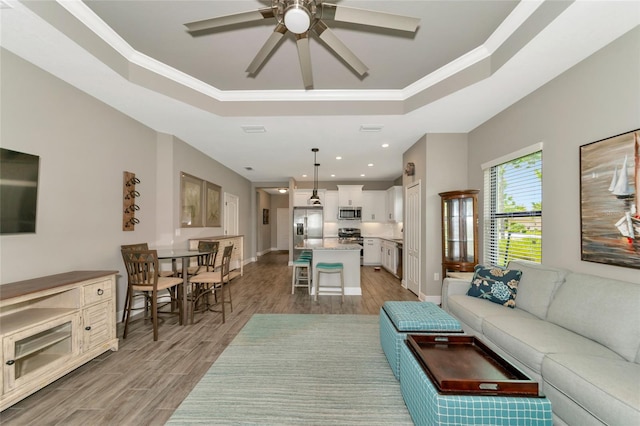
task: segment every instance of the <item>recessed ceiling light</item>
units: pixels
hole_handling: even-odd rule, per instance
[[[329,175],[332,177],[333,177],[337,176],[334,174]]]
[[[287,192],[287,188],[279,188],[278,191],[279,193],[283,194]]]
[[[304,174],[301,176],[305,178],[308,176],[305,174]]]
[[[245,133],[264,133],[266,132],[266,128],[262,125],[242,125],[241,127]]]
[[[383,126],[384,125],[374,124],[364,124],[360,126],[360,131],[363,132],[378,132],[382,130]]]
[[[341,156],[337,156],[336,159],[336,160],[340,160],[343,158]]]
[[[365,177],[365,174],[362,174],[359,176],[364,177]]]
[[[389,144],[387,143],[385,143],[383,144],[382,145],[383,148],[388,148],[389,146]]]
[[[373,167],[374,164],[373,163],[369,163],[368,166],[369,167]]]

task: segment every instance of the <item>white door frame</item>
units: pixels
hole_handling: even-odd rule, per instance
[[[404,272],[406,287],[420,298],[421,274],[421,180],[418,181],[405,188],[405,201],[404,246],[404,256],[406,260]]]

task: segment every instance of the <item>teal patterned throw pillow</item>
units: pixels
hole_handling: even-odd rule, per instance
[[[518,270],[503,269],[497,266],[487,267],[480,265],[476,265],[474,269],[474,274],[470,288],[467,293],[469,296],[482,298],[514,309],[516,305],[515,301],[517,293],[517,289],[522,272]]]

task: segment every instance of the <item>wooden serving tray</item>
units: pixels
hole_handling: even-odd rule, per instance
[[[414,335],[408,334],[406,343],[440,394],[446,394],[518,396],[538,397],[538,383],[533,381],[517,368],[491,350],[482,342],[474,336],[448,335]]]

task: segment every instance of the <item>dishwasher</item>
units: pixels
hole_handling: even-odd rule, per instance
[[[402,280],[403,270],[403,243],[396,243],[397,264],[396,267],[395,275],[401,280]]]

